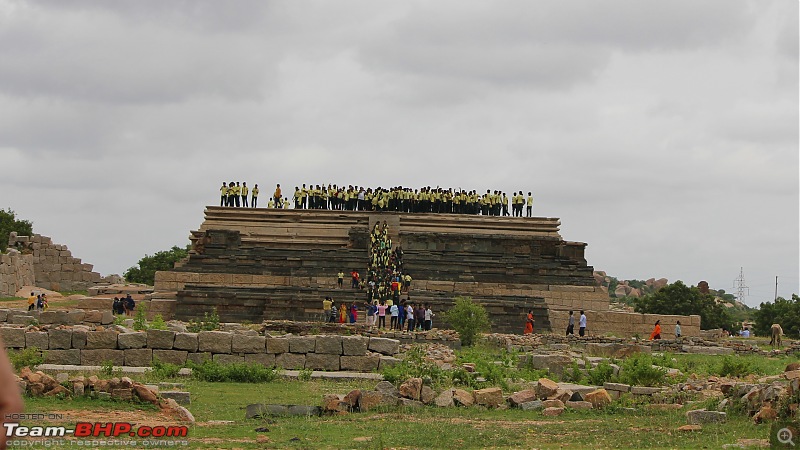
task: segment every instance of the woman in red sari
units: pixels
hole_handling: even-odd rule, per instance
[[[526,321],[524,330],[524,334],[533,334],[534,317],[532,313],[532,310],[529,310],[526,317]]]

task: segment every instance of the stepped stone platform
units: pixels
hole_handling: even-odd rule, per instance
[[[486,306],[493,322],[493,330],[503,332],[521,332],[527,310],[534,309],[537,332],[550,330],[549,311],[573,309],[604,311],[608,309],[608,295],[594,284],[593,269],[584,258],[585,243],[564,241],[559,234],[560,219],[471,216],[448,214],[421,214],[316,210],[295,210],[206,207],[204,221],[198,230],[191,232],[192,249],[189,256],[171,271],[157,273],[153,299],[162,304],[171,304],[164,314],[182,320],[197,319],[216,308],[222,321],[317,320],[321,313],[321,300],[329,295],[337,302],[366,302],[366,292],[349,288],[349,272],[354,269],[363,274],[368,266],[369,231],[374,224],[386,222],[393,245],[402,245],[404,268],[413,278],[409,296],[413,302],[429,303],[436,313],[449,308],[455,296],[469,296]],[[346,272],[345,289],[336,289],[336,273]],[[437,316],[437,326],[447,325]]]

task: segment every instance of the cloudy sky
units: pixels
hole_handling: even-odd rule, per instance
[[[202,224],[204,206],[217,202],[220,182],[233,179],[269,188],[307,183],[431,186],[534,191],[536,215],[561,218],[564,239],[586,242],[588,263],[621,279],[665,278],[730,290],[743,267],[751,306],[774,297],[775,276],[779,276],[779,295],[788,296],[798,290],[798,2],[717,0],[523,1],[120,1],[0,0],[0,206],[34,222],[35,231],[52,237],[103,274],[121,273],[145,254],[188,243],[188,232]]]

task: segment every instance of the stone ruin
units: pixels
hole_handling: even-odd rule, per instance
[[[81,291],[98,284],[109,284],[119,280],[119,275],[114,275],[104,278],[98,273],[93,271],[93,265],[82,262],[80,258],[75,258],[67,246],[53,243],[51,238],[38,234],[31,236],[20,236],[15,232],[10,232],[8,247],[9,251],[0,260],[0,296],[13,296],[23,286],[35,286],[55,291]]]
[[[192,248],[188,257],[171,271],[157,272],[152,300],[167,312],[164,316],[184,320],[197,319],[215,310],[223,321],[316,320],[321,313],[321,300],[328,295],[337,303],[365,302],[366,292],[359,290],[336,288],[337,273],[356,270],[363,274],[369,263],[369,232],[376,223],[386,222],[392,243],[402,246],[404,268],[413,278],[408,296],[412,302],[430,304],[434,311],[442,312],[452,305],[454,296],[471,296],[488,310],[495,331],[521,333],[527,310],[533,310],[537,332],[565,330],[567,310],[585,310],[590,313],[590,333],[610,333],[625,337],[649,333],[655,318],[609,311],[608,293],[594,282],[593,270],[584,257],[585,243],[566,241],[559,234],[560,220],[553,218],[523,218],[381,212],[223,208],[210,206],[205,210],[205,220],[198,230],[191,232]],[[667,321],[681,320],[685,337],[699,334],[699,318],[674,316]],[[436,326],[447,326],[441,319]]]

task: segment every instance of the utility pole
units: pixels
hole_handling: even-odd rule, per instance
[[[745,304],[745,295],[749,295],[749,287],[745,283],[745,279],[743,273],[743,268],[740,268],[740,272],[739,277],[734,280],[734,288],[738,294],[736,296],[738,301],[743,304]]]
[[[776,276],[775,287],[775,292],[774,301],[776,301],[778,296],[778,276]]]

